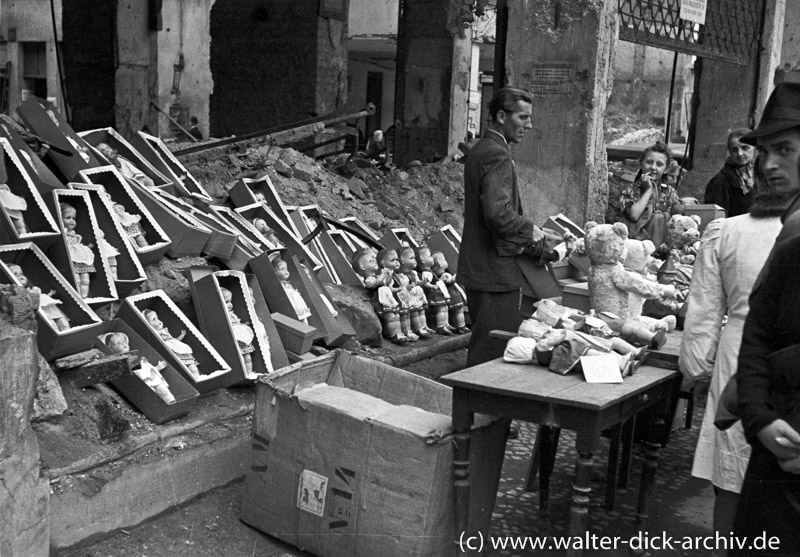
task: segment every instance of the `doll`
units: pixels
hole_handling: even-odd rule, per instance
[[[457,331],[448,324],[448,311],[449,293],[445,283],[437,279],[432,270],[434,262],[429,246],[423,245],[418,248],[417,255],[417,269],[419,273],[422,287],[428,301],[428,312],[434,319],[436,333],[445,336],[452,336]]]
[[[231,291],[226,288],[220,287],[220,291],[222,295],[228,314],[228,319],[236,342],[245,365],[245,379],[254,379],[256,374],[253,371],[252,353],[256,350],[253,343],[255,336],[254,330],[248,325],[242,322],[238,315],[235,313],[232,300],[233,296]]]
[[[113,279],[118,281],[118,273],[117,256],[121,254],[116,248],[105,239],[105,235],[102,231],[98,231],[98,242],[101,255],[105,258],[109,266]]]
[[[264,362],[268,372],[272,373],[274,370],[271,360],[271,350],[265,325],[256,313],[253,323],[253,327],[264,357]],[[252,287],[248,287],[251,300],[255,307],[255,299]]]
[[[142,216],[138,214],[132,214],[127,212],[124,206],[118,203],[113,203],[113,207],[122,226],[129,239],[133,242],[136,249],[146,248],[150,245],[144,237],[145,233],[142,228],[140,223]]]
[[[420,281],[419,277],[415,269],[417,265],[414,249],[410,247],[403,247],[400,252],[400,266],[399,271],[395,273],[395,281],[401,286],[406,289],[410,296],[409,311],[409,315],[411,330],[418,336],[422,338],[430,337],[433,332],[428,326],[426,316],[426,310],[428,305],[423,288],[419,285]]]
[[[182,341],[188,332],[184,329],[178,337],[173,337],[169,331],[163,324],[158,315],[154,310],[145,310],[143,314],[148,324],[164,342],[182,364],[195,376],[199,376],[198,363],[193,354],[192,347]]]
[[[352,268],[361,278],[366,288],[371,291],[370,302],[381,323],[383,336],[393,344],[403,345],[411,341],[402,331],[400,319],[399,303],[395,298],[391,290],[387,285],[391,283],[391,272],[387,269],[380,269],[375,251],[369,248],[363,248],[354,255],[351,261]]]
[[[447,305],[449,320],[452,324],[451,328],[458,334],[465,334],[469,332],[465,325],[464,310],[464,294],[460,287],[456,282],[455,276],[446,271],[449,265],[444,255],[441,251],[432,252],[433,265],[431,269],[436,278],[435,282],[439,281],[445,284],[448,292],[448,301]]]
[[[277,277],[279,279],[294,310],[297,315],[297,319],[308,325],[308,319],[311,315],[311,311],[298,290],[288,281],[291,275],[286,262],[277,257],[272,263],[274,269]]]
[[[7,184],[0,184],[0,203],[5,209],[16,230],[18,237],[29,232],[23,216],[23,211],[27,210],[27,201],[22,197],[18,196],[11,192]]]
[[[75,231],[77,224],[77,212],[74,207],[66,203],[61,203],[60,207],[66,238],[67,244],[71,257],[74,275],[79,294],[83,298],[89,297],[90,281],[90,274],[95,273],[93,244],[86,245],[82,243],[82,236]]]
[[[167,366],[166,362],[162,360],[155,365],[151,364],[146,358],[140,357],[140,369],[134,369],[133,373],[138,377],[167,404],[175,404],[175,397],[171,392],[167,382],[160,372],[163,369]],[[114,354],[122,354],[130,351],[129,340],[126,334],[117,332],[107,334],[104,342]]]
[[[386,273],[389,278],[388,282],[386,286],[391,292],[399,304],[398,311],[400,319],[401,331],[411,342],[416,341],[420,338],[417,334],[411,331],[410,320],[410,308],[413,303],[410,292],[396,281],[396,274],[400,267],[399,258],[395,249],[381,249],[377,255],[377,259],[380,266]]]
[[[27,277],[20,266],[15,264],[9,264],[8,267],[21,286],[25,287],[30,294],[39,294],[39,309],[43,317],[53,324],[58,331],[64,331],[70,329],[70,323],[67,316],[57,305],[63,302],[53,297],[55,291],[51,290],[47,293],[42,292],[41,289],[35,286],[28,286],[29,282]]]
[[[279,249],[283,246],[276,236],[273,230],[269,227],[264,219],[256,217],[252,222],[257,231],[267,240],[267,244],[270,249]]]

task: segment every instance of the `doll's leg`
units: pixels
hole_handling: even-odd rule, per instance
[[[200,374],[199,369],[196,362],[193,362],[187,365],[187,366],[191,373],[197,376],[201,375]]]
[[[445,336],[451,336],[454,334],[448,324],[448,309],[446,305],[436,306],[434,315],[435,321],[436,333]]]
[[[465,334],[471,331],[466,327],[464,314],[464,310],[463,306],[451,309],[449,313],[451,322],[455,328],[455,331],[460,334]]]
[[[403,344],[408,342],[407,337],[402,333],[399,315],[394,312],[385,312],[380,318],[383,330],[383,336],[395,344]]]
[[[80,291],[81,297],[88,297],[90,288],[90,278],[89,273],[80,273]]]
[[[422,338],[428,338],[431,334],[427,327],[427,323],[425,317],[424,310],[420,309],[410,311],[411,330],[418,336]]]
[[[243,354],[243,358],[245,366],[245,376],[249,376],[253,375],[253,370],[252,355],[248,353],[249,354]]]
[[[114,280],[118,280],[118,266],[116,265],[111,265],[110,268],[111,273]]]
[[[168,404],[173,404],[175,401],[175,397],[170,391],[166,382],[163,380],[152,387],[154,391],[162,400]]]
[[[414,341],[419,340],[419,336],[414,333],[411,329],[410,316],[410,311],[405,311],[400,314],[400,321],[401,331],[403,335],[407,337],[410,341]]]
[[[27,234],[29,231],[25,222],[23,218],[17,218],[12,220],[18,235]]]
[[[70,329],[70,327],[68,319],[64,317],[58,317],[53,320],[57,327],[59,331],[64,331]]]
[[[148,247],[149,245],[147,241],[142,234],[139,234],[134,237],[135,243],[136,241],[137,246],[141,248]]]

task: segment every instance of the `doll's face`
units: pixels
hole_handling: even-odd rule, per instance
[[[271,234],[272,231],[264,219],[258,218],[254,222],[255,227],[260,233],[265,234]]]
[[[158,331],[163,328],[163,322],[161,321],[156,313],[151,311],[147,313],[146,320],[148,323],[154,330]]]
[[[227,308],[228,312],[233,312],[232,293],[229,291],[223,291],[222,293],[223,299]]]
[[[284,260],[280,262],[275,265],[275,271],[277,276],[281,281],[285,281],[289,280],[290,276],[291,276],[287,264]]]
[[[22,286],[27,286],[28,282],[27,278],[20,267],[16,265],[10,265],[9,268],[11,270],[12,274],[18,281]]]
[[[71,231],[75,229],[77,224],[76,219],[76,210],[71,208],[66,208],[62,213],[62,221],[67,231]]]
[[[128,339],[124,335],[114,334],[109,337],[107,344],[113,353],[118,354],[130,351]]]
[[[117,151],[106,143],[101,143],[97,145],[97,150],[107,159],[113,164],[117,167]]]
[[[419,250],[419,266],[424,269],[430,269],[433,265],[434,262],[429,249],[424,248]]]
[[[266,201],[263,193],[256,191],[258,192],[254,192],[254,196],[257,202],[262,203]]]
[[[433,262],[432,270],[437,273],[444,273],[448,268],[448,263],[443,254],[439,253],[436,257],[432,258]]]
[[[417,264],[415,256],[414,251],[410,249],[406,249],[401,252],[400,259],[400,269],[403,271],[409,271],[414,269]]]
[[[375,276],[378,272],[380,268],[379,267],[377,259],[377,254],[373,251],[369,250],[362,257],[360,261],[361,271],[362,276]]]
[[[396,250],[390,250],[385,253],[380,263],[381,263],[382,267],[395,271],[399,270],[400,266],[400,262]]]

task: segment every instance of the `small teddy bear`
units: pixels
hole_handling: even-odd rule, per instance
[[[639,240],[627,238],[625,242],[625,255],[623,263],[626,270],[631,273],[636,274],[648,281],[657,282],[657,272],[660,261],[651,256],[655,251],[655,247],[650,240]],[[641,315],[645,298],[636,292],[629,292],[629,318],[634,319],[645,325],[649,330],[654,331],[661,329],[665,331],[671,331],[676,327],[677,321],[675,315],[669,315],[661,319],[657,319]]]
[[[628,230],[624,223],[600,224],[591,221],[586,224],[585,251],[591,263],[588,279],[590,306],[598,312],[609,312],[627,320],[631,315],[629,303],[629,293],[633,292],[645,298],[663,301],[671,300],[675,294],[674,287],[647,280],[640,275],[626,271],[622,262],[625,255],[625,241],[628,236]]]
[[[667,237],[666,242],[661,245],[658,251],[661,259],[665,259],[667,255],[672,255],[676,263],[690,265],[694,263],[699,245],[700,236],[699,225],[702,223],[700,217],[696,215],[687,216],[683,215],[673,215],[668,222],[667,227]]]

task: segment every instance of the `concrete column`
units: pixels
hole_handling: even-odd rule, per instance
[[[47,557],[49,550],[49,523],[48,519],[49,485],[47,481],[40,478],[39,469],[40,454],[37,439],[30,425],[30,421],[38,374],[36,335],[13,324],[4,314],[0,314],[0,361],[3,367],[0,377],[0,480],[0,554],[4,557]],[[15,287],[23,292],[22,287]]]
[[[782,48],[780,58],[780,65],[776,73],[776,80],[785,80],[789,81],[800,82],[800,10],[795,9],[793,10],[785,10],[784,15]]]
[[[457,152],[457,144],[466,138],[469,94],[469,76],[472,44],[470,30],[461,26],[459,18],[463,4],[460,0],[407,0],[403,3],[398,32],[396,108],[396,117],[403,124],[396,137],[396,160],[400,166],[414,159],[429,162]]]
[[[534,96],[533,111],[533,129],[514,150],[525,212],[537,224],[542,224],[548,216],[561,212],[581,225],[589,218],[602,220],[605,211],[608,186],[605,147],[603,133],[603,114],[612,86],[613,54],[617,33],[616,0],[565,0],[555,3],[545,0],[508,0],[508,33],[505,58],[506,84],[531,90]]]
[[[150,124],[150,82],[157,82],[157,67],[150,65],[151,57],[151,34],[148,28],[148,2],[144,0],[123,0],[117,3],[117,56],[118,60],[115,76],[115,129],[125,137],[129,137]]]

